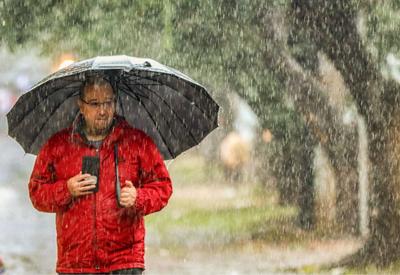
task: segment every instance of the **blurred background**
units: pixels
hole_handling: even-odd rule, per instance
[[[0,193],[0,256],[8,274],[55,274],[56,243],[54,215],[36,212],[29,201],[27,186],[35,157],[24,153],[21,147],[7,135],[6,114],[19,97],[45,76],[76,61],[100,55],[123,54],[140,57],[149,57],[182,71],[204,85],[221,107],[219,125],[201,144],[166,163],[174,184],[174,194],[164,211],[147,216],[146,274],[197,274],[346,273],[400,273],[399,257],[400,147],[397,141],[400,127],[399,104],[400,55],[398,42],[400,5],[397,0],[377,1],[372,0],[304,1],[271,0],[203,1],[188,0],[170,1],[147,0],[143,1],[18,1],[2,0],[0,4]]]

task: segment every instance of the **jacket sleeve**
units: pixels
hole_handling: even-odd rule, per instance
[[[150,137],[145,136],[139,150],[140,164],[140,186],[137,190],[137,196],[135,204],[135,210],[138,215],[147,215],[160,210],[167,204],[169,199],[172,194],[172,185],[168,171],[164,163],[163,159],[156,146]]]
[[[50,139],[41,149],[36,159],[29,183],[29,194],[33,205],[37,210],[45,212],[59,212],[65,210],[72,200],[72,197],[67,187],[66,180],[56,180],[53,162],[55,158],[53,152],[55,144]]]

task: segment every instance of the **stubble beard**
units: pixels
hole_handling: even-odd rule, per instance
[[[112,124],[112,120],[111,120],[106,127],[102,128],[97,128],[94,124],[93,127],[85,127],[88,134],[92,136],[105,136],[110,132]]]

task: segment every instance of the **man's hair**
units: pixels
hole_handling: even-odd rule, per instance
[[[112,90],[114,95],[115,95],[115,91],[113,85],[106,79],[100,76],[91,76],[87,78],[81,87],[79,95],[81,99],[83,99],[86,87],[94,85],[103,86],[110,86]]]

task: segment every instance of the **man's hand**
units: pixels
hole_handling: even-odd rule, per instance
[[[134,187],[132,182],[130,181],[125,181],[126,185],[126,186],[121,189],[120,204],[121,206],[126,207],[130,207],[134,206],[136,200],[137,194],[136,188]]]
[[[92,194],[93,193],[92,188],[93,190],[96,186],[96,182],[97,180],[95,176],[91,176],[90,174],[82,174],[82,172],[80,172],[80,173],[71,178],[67,181],[67,186],[69,191],[73,197],[77,197],[85,195]]]

